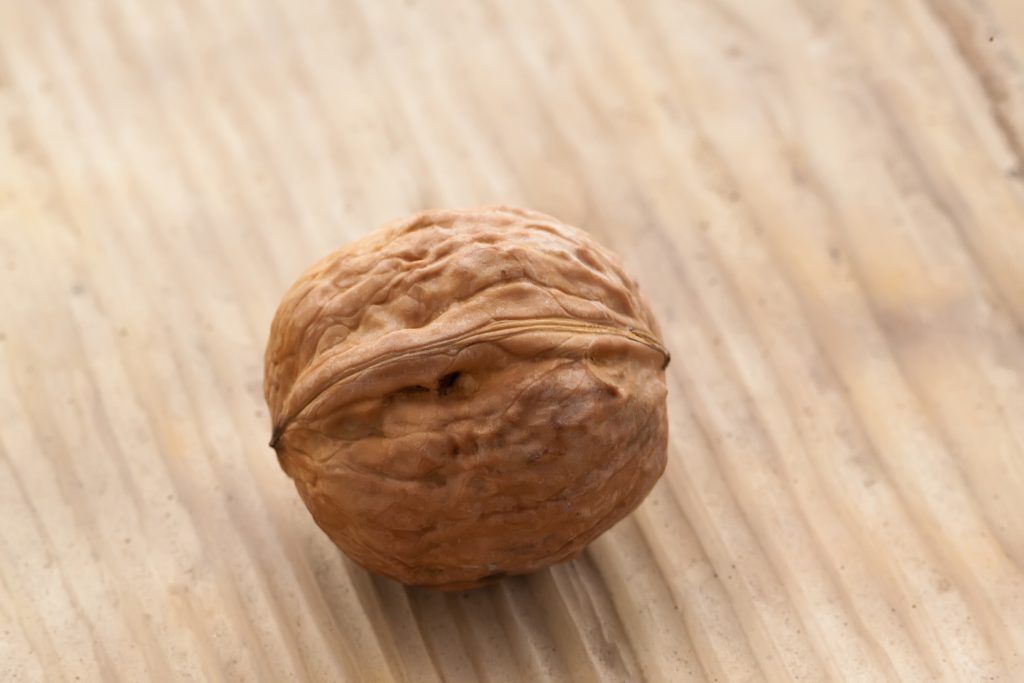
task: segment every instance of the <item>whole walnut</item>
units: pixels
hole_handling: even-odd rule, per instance
[[[272,447],[320,528],[360,566],[407,583],[445,590],[469,589],[505,575],[526,573],[570,558],[640,504],[665,468],[667,434],[665,369],[669,358],[651,310],[614,256],[578,229],[533,211],[499,208],[426,211],[387,226],[335,252],[311,267],[286,293],[273,322],[265,358],[264,392],[273,421]]]

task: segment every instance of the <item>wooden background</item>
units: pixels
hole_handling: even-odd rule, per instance
[[[724,681],[783,680],[1024,681],[1024,4],[1017,0],[650,0],[526,1],[230,0],[0,0],[0,680]],[[572,563],[476,592],[444,596],[403,587],[353,567],[316,529],[267,445],[269,424],[261,393],[262,353],[271,316],[284,289],[312,259],[388,220],[427,206],[468,206],[498,202],[534,207],[585,227],[620,253],[653,302],[674,357],[670,374],[671,455],[667,473],[646,504]]]

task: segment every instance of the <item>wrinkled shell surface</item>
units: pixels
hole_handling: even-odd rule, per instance
[[[273,421],[272,446],[319,526],[359,565],[410,584],[453,590],[484,584],[502,575],[526,573],[570,558],[641,503],[665,467],[667,437],[665,368],[668,358],[651,311],[614,256],[581,231],[542,214],[503,207],[465,211],[428,211],[385,227],[319,261],[292,286],[276,312],[266,353],[264,390]]]

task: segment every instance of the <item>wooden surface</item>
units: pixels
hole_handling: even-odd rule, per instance
[[[0,1],[0,681],[323,680],[491,681],[1024,680],[1024,3],[1013,0],[601,0],[591,2],[307,0]],[[583,226],[621,254],[655,305],[670,349],[671,454],[667,474],[644,505],[572,563],[481,591],[445,596],[400,587],[355,568],[316,529],[267,445],[269,424],[261,393],[263,348],[271,316],[285,287],[318,256],[387,220],[427,206],[467,206],[499,202],[530,206]]]

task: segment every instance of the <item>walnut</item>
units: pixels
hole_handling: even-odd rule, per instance
[[[614,256],[578,229],[533,211],[501,208],[427,211],[387,226],[335,252],[311,267],[287,292],[273,321],[265,361],[264,391],[273,422],[272,447],[320,528],[359,565],[409,584],[454,591],[482,585],[504,575],[527,573],[570,558],[640,504],[665,468],[667,434],[665,369],[669,358],[651,310]]]

